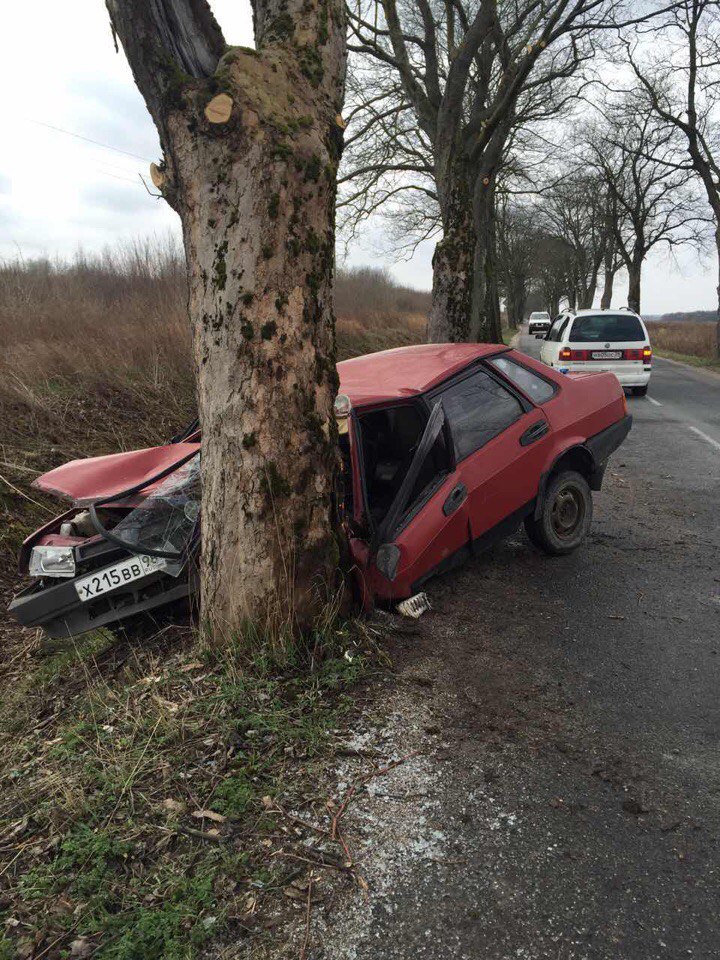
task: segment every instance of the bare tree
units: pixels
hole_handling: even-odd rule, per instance
[[[497,236],[498,265],[502,291],[505,298],[509,326],[516,329],[524,320],[526,305],[537,257],[538,233],[532,209],[512,202],[505,196],[498,205]]]
[[[618,208],[617,201],[612,191],[606,191],[605,221],[605,250],[603,258],[603,290],[599,307],[604,310],[611,308],[614,288],[614,283],[617,273],[623,268],[623,261],[618,251],[618,245],[616,240],[615,225],[618,215]]]
[[[564,240],[549,236],[542,236],[538,243],[534,269],[533,290],[540,295],[544,308],[554,317],[559,313],[561,304],[564,298],[572,306],[568,293],[571,286],[569,267],[571,251]]]
[[[720,358],[720,71],[720,6],[716,0],[679,0],[654,27],[652,36],[627,41],[630,63],[639,81],[645,90],[658,117],[684,137],[690,165],[702,183],[713,216],[718,265],[718,312],[716,350]]]
[[[340,0],[253,0],[256,49],[228,46],[206,0],[107,0],[111,21],[160,136],[164,159],[153,171],[153,180],[181,218],[190,285],[189,305],[202,432],[202,622],[226,634],[240,635],[249,623],[262,630],[284,625],[305,627],[314,619],[321,593],[333,583],[337,565],[332,510],[336,450],[333,401],[337,386],[332,295],[336,174],[342,143],[341,111],[345,68],[345,10]]]
[[[642,90],[631,90],[611,110],[606,110],[604,124],[591,138],[591,162],[603,177],[610,196],[614,214],[609,220],[613,228],[615,249],[627,270],[629,282],[628,307],[640,313],[642,266],[649,252],[660,244],[672,246],[699,241],[697,198],[688,185],[693,173],[688,169],[679,169],[677,164],[678,142],[676,131],[658,119]]]
[[[500,333],[496,315],[495,210],[499,174],[512,131],[562,104],[564,85],[593,54],[597,36],[618,23],[625,9],[638,20],[657,5],[614,0],[516,0],[511,5],[489,0],[359,0],[349,14],[352,36],[350,50],[373,63],[359,69],[372,73],[372,86],[365,85],[367,110],[355,113],[359,129],[367,129],[373,146],[346,176],[366,177],[366,186],[379,185],[381,198],[397,197],[406,185],[437,205],[442,232],[433,261],[433,300],[428,332],[430,340],[499,339]],[[355,190],[355,202],[376,208],[376,199],[361,199],[362,189]]]
[[[568,288],[566,292],[571,306],[583,309],[592,306],[596,292],[599,271],[604,259],[608,240],[608,222],[606,210],[606,189],[601,179],[593,174],[571,172],[568,176],[542,194],[539,203],[539,215],[547,234],[564,242],[569,258],[567,265]]]

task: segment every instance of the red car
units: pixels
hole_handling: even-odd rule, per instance
[[[503,345],[450,344],[398,348],[339,363],[340,391],[336,403],[344,468],[343,517],[354,565],[354,576],[362,606],[408,598],[429,578],[517,529],[523,520],[531,541],[551,555],[568,554],[583,542],[593,516],[591,490],[600,490],[608,456],[625,440],[632,423],[618,378],[608,372],[564,375]],[[68,463],[35,480],[37,488],[73,500],[73,508],[29,537],[21,549],[20,570],[37,578],[9,607],[23,625],[44,627],[51,636],[67,636],[116,622],[187,597],[195,588],[194,572],[199,540],[199,431],[196,423],[166,446]]]

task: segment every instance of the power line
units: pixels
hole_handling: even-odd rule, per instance
[[[150,158],[135,154],[131,152],[120,149],[93,139],[58,127],[48,123],[31,118],[27,118],[33,123],[51,130],[112,151],[140,160],[148,162],[153,162]]]

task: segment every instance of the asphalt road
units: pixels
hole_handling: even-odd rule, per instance
[[[382,904],[370,909],[366,928],[347,956],[377,960],[465,960],[720,958],[720,376],[658,360],[647,398],[628,398],[635,425],[627,441],[611,460],[604,490],[595,496],[595,519],[590,542],[572,557],[549,559],[533,549],[522,532],[430,588],[434,611],[419,622],[419,635],[395,641],[393,653],[399,678],[424,677],[414,694],[435,725],[428,728],[442,791],[432,825],[443,839],[442,856],[408,863]],[[539,341],[523,336],[519,347],[536,356]]]

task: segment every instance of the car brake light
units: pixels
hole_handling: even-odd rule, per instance
[[[652,361],[652,350],[650,346],[645,346],[642,351],[642,358],[645,364],[650,364]]]
[[[572,357],[572,352],[569,348],[565,347],[560,350],[559,357],[560,360],[570,360]]]
[[[643,351],[640,349],[627,349],[623,351],[624,359],[632,361],[639,361],[643,359]]]

